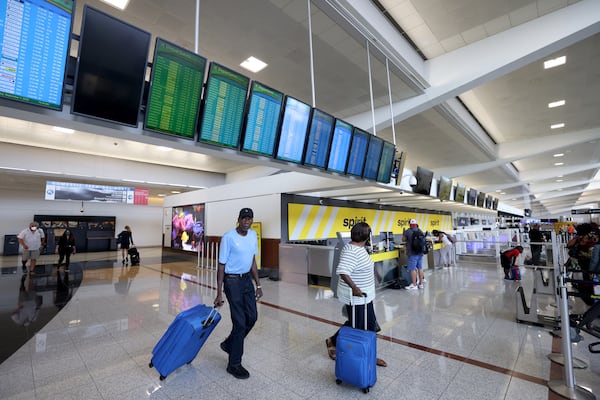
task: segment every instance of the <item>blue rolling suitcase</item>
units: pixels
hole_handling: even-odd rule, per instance
[[[221,319],[221,315],[215,308],[200,304],[178,314],[165,333],[156,345],[152,352],[153,356],[149,365],[150,368],[154,367],[160,374],[160,380],[164,380],[166,376],[181,366],[192,362],[207,339]]]
[[[367,331],[367,308],[365,304],[364,310],[365,310],[364,320],[365,324],[365,330],[358,329],[354,327],[343,326],[340,330],[337,338],[336,347],[336,358],[335,367],[336,383],[340,384],[342,382],[349,383],[362,389],[364,393],[368,393],[370,388],[375,384],[377,379],[376,374],[376,333],[372,331]],[[353,304],[352,311],[353,315],[352,320],[354,325],[355,317],[355,307]]]

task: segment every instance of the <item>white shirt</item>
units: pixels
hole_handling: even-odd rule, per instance
[[[45,236],[43,230],[39,228],[32,232],[30,228],[25,228],[17,237],[23,240],[26,245],[28,246],[28,250],[36,250],[40,249],[42,240]]]
[[[364,247],[353,245],[350,242],[343,247],[340,256],[340,260],[336,272],[339,275],[343,274],[348,275],[359,289],[363,292],[367,294],[366,303],[373,301],[375,297],[374,263]],[[366,300],[355,297],[352,299],[352,289],[340,278],[338,282],[337,292],[338,298],[343,304],[351,304],[351,300],[359,304],[363,304]]]

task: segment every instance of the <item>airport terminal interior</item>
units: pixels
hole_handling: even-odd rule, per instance
[[[333,399],[559,399],[548,387],[548,380],[564,380],[563,368],[547,357],[561,348],[553,326],[516,323],[517,287],[522,286],[530,296],[534,282],[534,269],[526,269],[521,282],[504,280],[498,264],[463,261],[447,268],[426,269],[424,289],[417,290],[379,288],[374,306],[381,329],[377,341],[377,353],[389,366],[377,368],[377,381],[367,394],[349,384],[336,384],[333,361],[328,358],[325,342],[345,320],[341,305],[328,286],[302,285],[261,278],[264,296],[258,304],[259,320],[247,338],[243,363],[250,373],[250,379],[238,380],[226,372],[227,356],[219,347],[231,327],[227,304],[218,309],[223,317],[195,359],[161,380],[158,371],[149,367],[153,348],[177,313],[198,303],[212,304],[215,297],[216,272],[210,265],[201,265],[195,257],[158,248],[140,248],[140,266],[122,265],[121,254],[115,251],[74,254],[68,271],[56,265],[57,255],[42,255],[33,274],[22,274],[20,256],[1,257],[2,308],[10,310],[3,323],[0,374],[0,399]],[[600,358],[587,349],[595,338],[581,331],[582,340],[572,345],[573,356],[588,367],[574,370],[576,385],[600,394]],[[539,313],[553,314],[551,301],[545,303],[539,298]],[[576,301],[571,304],[573,313],[582,305]]]

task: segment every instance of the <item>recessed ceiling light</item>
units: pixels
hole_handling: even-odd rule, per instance
[[[51,129],[54,131],[69,134],[73,134],[75,131],[72,129],[56,126],[55,126]]]
[[[548,104],[548,108],[553,108],[557,107],[562,106],[565,104],[565,100],[558,100],[560,101],[556,101],[549,103]]]
[[[552,129],[557,129],[562,128],[566,125],[563,123],[557,123],[559,124],[554,124],[549,127]]]
[[[123,10],[126,8],[129,2],[129,0],[100,0],[103,1],[105,3],[110,5],[118,9]]]
[[[172,190],[171,193],[174,194],[180,194],[181,192],[176,190]]]
[[[500,192],[501,195],[505,195],[507,193],[505,192]]]
[[[554,157],[560,157],[564,156],[564,153],[557,153],[552,156]]]
[[[563,182],[563,179],[557,179],[556,182]]]
[[[163,193],[156,195],[159,197],[166,197],[166,194],[161,194]]]
[[[561,166],[565,164],[562,162],[557,162],[553,164],[556,166]]]
[[[240,66],[252,72],[256,73],[260,71],[265,68],[268,64],[267,64],[260,60],[252,56],[251,56],[240,64]]]
[[[544,62],[544,67],[545,69],[549,69],[555,67],[565,64],[566,60],[566,56],[561,56],[556,58],[548,60]]]

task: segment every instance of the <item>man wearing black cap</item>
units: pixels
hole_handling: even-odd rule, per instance
[[[245,379],[249,378],[249,373],[241,364],[244,347],[244,340],[253,327],[258,317],[257,312],[256,301],[262,297],[262,290],[260,284],[255,256],[258,250],[257,235],[250,227],[253,221],[253,211],[249,208],[242,208],[239,214],[237,227],[225,233],[221,239],[217,277],[217,294],[214,303],[217,307],[223,305],[222,294],[223,287],[229,304],[232,323],[232,329],[230,334],[220,345],[221,349],[229,354],[227,372],[239,379]],[[256,292],[252,282],[256,282]]]

